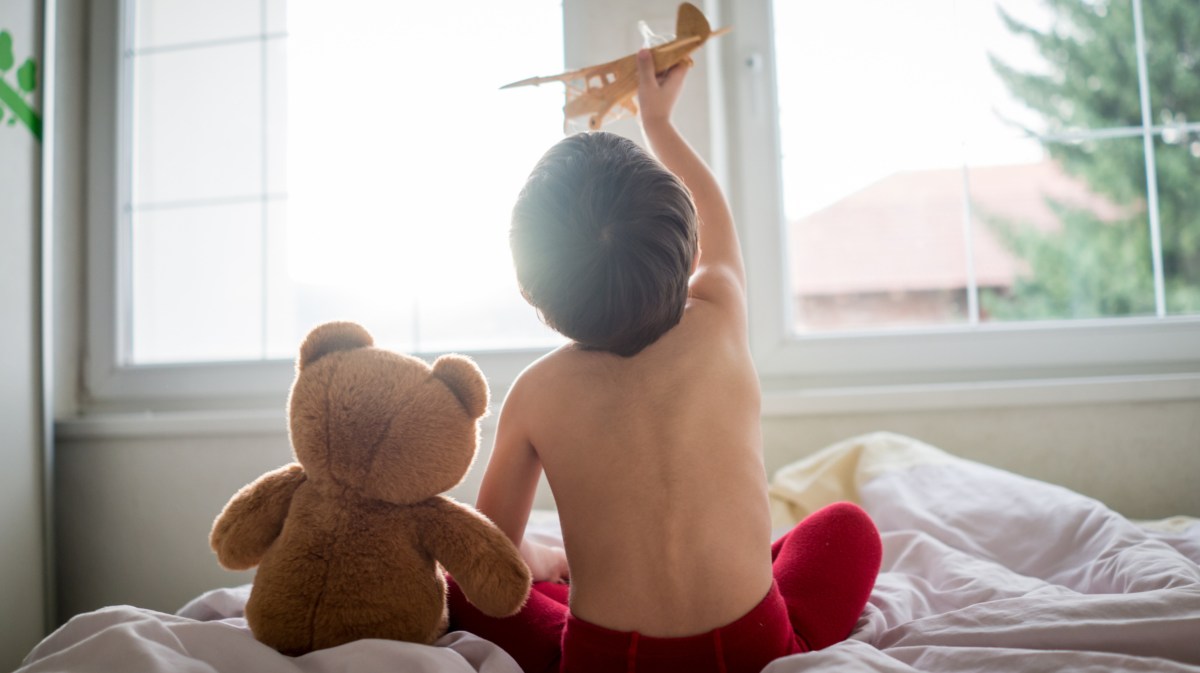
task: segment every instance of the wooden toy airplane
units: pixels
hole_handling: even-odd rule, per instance
[[[552,76],[534,77],[504,85],[503,89],[560,81],[567,86],[567,103],[564,109],[564,126],[573,118],[587,116],[588,129],[597,130],[605,123],[623,115],[625,111],[636,115],[637,109],[633,99],[637,89],[637,72],[636,53],[621,59]],[[690,60],[690,54],[701,46],[710,38],[729,32],[730,28],[713,31],[703,13],[691,3],[683,2],[678,9],[675,39],[650,48],[656,73],[661,74],[677,64]]]

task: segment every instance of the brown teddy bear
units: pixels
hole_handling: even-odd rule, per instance
[[[373,347],[372,337],[358,324],[334,321],[315,328],[302,343],[289,402],[290,435],[296,462],[266,473],[234,495],[215,521],[209,540],[222,566],[237,571],[259,566],[244,613],[255,638],[285,654],[297,655],[363,638],[384,638],[431,644],[447,630],[446,584],[439,564],[451,573],[468,598],[485,613],[498,617],[513,614],[524,604],[530,585],[530,573],[511,541],[478,511],[438,494],[460,483],[474,459],[478,444],[478,421],[487,411],[489,391],[481,372],[471,360],[455,355],[440,356],[431,367],[420,359]]]

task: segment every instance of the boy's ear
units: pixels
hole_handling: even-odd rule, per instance
[[[323,356],[333,352],[373,346],[373,339],[366,329],[356,323],[340,321],[325,323],[313,329],[307,336],[301,346],[296,368],[302,370]]]
[[[486,380],[477,365],[470,359],[462,355],[448,354],[439,357],[434,363],[432,375],[446,385],[459,401],[471,417],[477,419],[486,414],[489,401],[489,390]]]

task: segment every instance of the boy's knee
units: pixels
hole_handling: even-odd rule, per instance
[[[857,504],[851,502],[841,501],[824,506],[809,516],[813,518],[825,519],[843,526],[866,527],[874,528],[874,524],[869,515]]]
[[[838,502],[826,506],[811,515],[814,523],[844,541],[858,552],[874,558],[882,558],[882,545],[879,532],[870,516],[859,505],[848,502]]]
[[[844,501],[833,503],[822,508],[812,515],[826,517],[844,526],[848,526],[875,529],[873,521],[867,513],[858,504]]]

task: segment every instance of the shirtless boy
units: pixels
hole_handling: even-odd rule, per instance
[[[880,565],[879,535],[863,510],[845,503],[820,510],[772,546],[760,428],[760,392],[748,345],[745,271],[730,210],[712,174],[669,120],[688,69],[682,65],[657,78],[647,51],[638,57],[640,125],[657,161],[628,140],[606,133],[575,135],[552,147],[534,169],[514,209],[511,239],[521,290],[547,322],[573,341],[531,364],[512,386],[500,413],[494,447],[476,503],[518,546],[538,581],[524,609],[514,617],[498,620],[481,615],[451,586],[451,627],[467,629],[504,647],[526,671],[757,671],[777,657],[827,646],[847,638],[868,598]],[[523,538],[537,483],[543,468],[557,503],[565,550]]]

